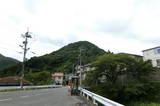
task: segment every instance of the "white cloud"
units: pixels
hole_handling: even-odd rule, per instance
[[[150,3],[152,4],[144,3],[145,2],[141,3],[136,9],[136,12],[131,26],[134,33],[143,38],[150,39],[154,39],[159,38],[159,34],[160,30],[159,31],[160,23],[159,19],[160,17],[160,10],[159,12],[160,8],[159,5],[156,4],[160,4],[160,1],[159,3],[155,2],[157,3]]]
[[[15,51],[21,51],[18,45],[22,43],[22,39],[20,38],[20,34],[25,32],[28,26],[32,34],[36,40],[32,39],[30,46],[33,51],[40,55],[51,52],[58,49],[66,44],[80,40],[87,40],[93,43],[106,50],[110,49],[111,51],[118,52],[126,52],[140,54],[142,50],[148,48],[159,45],[158,41],[160,30],[159,31],[160,24],[159,17],[160,19],[160,1],[158,0],[150,1],[152,0],[87,0],[13,0],[4,0],[0,2],[0,15],[1,13],[0,22],[0,38],[0,52],[2,54],[20,59],[23,57]],[[28,53],[28,58],[34,55],[29,53]]]

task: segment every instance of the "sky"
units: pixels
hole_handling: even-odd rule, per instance
[[[67,44],[79,41],[88,41],[107,51],[109,50],[115,53],[120,53],[122,52],[140,55],[142,55],[142,50],[143,50],[157,46],[159,46],[160,36],[160,0],[1,0],[0,3],[0,54],[20,60],[22,60],[23,56],[20,52],[24,51],[18,46],[22,44],[24,39],[20,36],[27,31],[28,27],[31,35],[32,35],[32,39],[29,39],[28,47],[30,48],[27,54],[27,58],[30,58],[34,56],[40,56],[54,51],[59,49]],[[35,52],[36,54],[30,53]]]

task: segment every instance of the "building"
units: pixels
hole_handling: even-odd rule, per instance
[[[21,81],[20,77],[15,77],[17,76],[13,77],[15,76],[12,77],[8,77],[0,78],[0,86],[19,86],[20,85],[20,81]],[[32,83],[24,79],[23,80],[23,85],[26,85],[24,86],[28,85],[32,85]]]
[[[80,73],[81,75],[81,80],[85,80],[87,72],[89,72],[95,70],[95,68],[94,67],[90,67],[90,64],[85,64],[87,65],[79,66],[81,65],[76,66],[76,70],[78,70],[76,72],[80,78]]]
[[[91,64],[87,64],[85,65],[84,65],[80,67],[80,65],[77,65],[76,67],[76,71],[77,69],[76,73],[80,78],[82,81],[85,80],[87,73],[95,70],[95,67],[92,67]],[[133,58],[137,60],[143,60],[143,56],[134,54],[124,53],[119,53],[117,54],[122,54],[123,56],[123,54]],[[98,80],[103,83],[106,81],[106,77],[107,76],[103,75],[103,73],[102,73]]]
[[[138,60],[143,59],[143,56],[134,54],[126,53],[117,53],[120,54],[124,54],[129,56]]]
[[[153,67],[157,67],[160,68],[160,46],[152,48],[144,50],[143,49],[143,53],[144,59],[143,57],[144,61],[151,60]],[[158,71],[157,73],[156,71],[154,75],[151,75],[151,79],[150,77],[151,81],[158,82],[160,82],[160,72]]]
[[[52,78],[55,84],[58,85],[62,85],[63,83],[64,74],[59,72],[55,72],[57,73],[52,74]]]
[[[143,53],[144,59],[143,57],[144,61],[151,60],[153,66],[156,67],[160,67],[160,46],[152,48],[144,50],[143,49]]]

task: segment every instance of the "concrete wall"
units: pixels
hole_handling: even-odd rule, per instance
[[[54,77],[55,84],[56,83],[58,83],[62,85],[63,83],[63,76],[58,76]]]
[[[155,50],[156,50],[160,49],[160,48],[154,48],[156,49],[152,49],[144,51],[143,50],[143,54],[144,58],[143,56],[144,61],[149,60],[153,61],[152,62],[152,64],[154,67],[157,66],[157,61],[155,60],[160,59],[160,54],[156,53],[155,54]]]

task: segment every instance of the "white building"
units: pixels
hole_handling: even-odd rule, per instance
[[[86,76],[86,73],[92,71],[96,69],[94,67],[90,67],[90,64],[86,64],[88,65],[84,65],[80,67],[79,65],[77,66],[76,67],[77,72],[76,70],[76,72],[79,76],[80,78],[80,74],[81,72],[81,76],[82,80],[85,80]]]
[[[52,74],[52,79],[54,80],[55,84],[60,85],[64,84],[63,83],[63,80],[64,74],[60,72],[55,72],[57,73]]]
[[[153,66],[156,67],[160,67],[160,46],[152,48],[144,50],[143,51],[143,55],[144,57],[143,56],[144,61],[149,60],[151,60]]]

